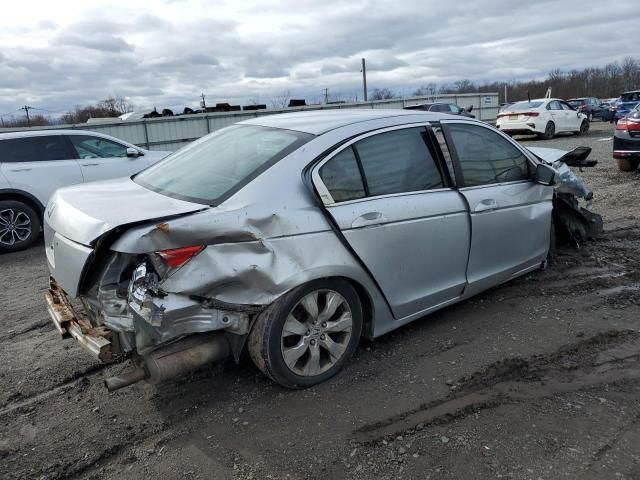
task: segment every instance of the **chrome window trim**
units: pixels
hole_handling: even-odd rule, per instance
[[[338,204],[342,205],[355,202],[368,201],[372,199],[430,192],[449,190],[453,189],[448,188],[433,190],[427,190],[407,192],[365,197],[356,199],[338,202],[335,201],[319,175],[319,170],[329,161],[344,150],[351,147],[355,143],[366,138],[386,132],[411,128],[422,127],[427,128],[431,126],[431,122],[418,122],[387,127],[371,131],[357,136],[351,139],[333,151],[313,167],[311,174],[312,181],[324,205],[327,206]]]

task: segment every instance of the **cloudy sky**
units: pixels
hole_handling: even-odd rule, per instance
[[[332,95],[362,99],[360,58],[367,58],[369,90],[385,86],[408,95],[419,85],[434,82],[441,84],[464,78],[475,80],[505,80],[545,76],[553,68],[570,69],[603,64],[629,56],[640,56],[636,42],[639,0],[564,0],[517,2],[510,0],[445,1],[439,0],[350,1],[330,0],[245,0],[239,1],[168,0],[3,1],[0,19],[0,115],[26,104],[51,112],[63,112],[78,104],[91,104],[110,95],[127,97],[140,108],[197,106],[200,93],[205,92],[209,104],[217,101],[270,103],[272,98],[289,91],[294,98],[320,99],[326,87]]]

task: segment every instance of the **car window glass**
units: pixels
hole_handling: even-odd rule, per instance
[[[93,158],[127,157],[127,147],[121,144],[99,137],[79,135],[69,135],[70,140],[78,154],[78,158],[84,159]]]
[[[409,128],[382,133],[366,138],[356,143],[355,147],[360,159],[369,193],[371,196],[425,190],[444,187],[442,178],[425,142],[425,136],[426,132],[424,128]]]
[[[460,108],[457,105],[451,104],[448,105],[450,112],[456,113],[456,114],[460,112]]]
[[[447,127],[457,154],[466,187],[513,181],[524,180],[530,178],[528,162],[526,157],[513,145],[499,134],[487,128],[474,125],[462,124],[448,124]]]
[[[553,101],[548,104],[547,109],[552,110],[561,110],[562,108],[559,101]]]
[[[334,201],[338,202],[361,198],[365,196],[365,191],[362,178],[352,146],[339,153],[321,167],[319,174],[324,184],[329,191]]]
[[[560,102],[560,104],[563,110],[574,110],[570,105],[564,102]]]
[[[0,140],[0,162],[26,162],[39,161],[62,160],[69,159],[68,149],[62,135],[54,135],[50,136],[38,136]]]
[[[436,106],[436,110],[434,111],[440,112],[449,113],[450,111],[448,106],[444,104],[437,104]]]

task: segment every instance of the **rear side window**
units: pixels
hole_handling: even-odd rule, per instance
[[[461,167],[465,186],[475,186],[514,181],[530,179],[529,163],[526,157],[513,145],[499,134],[485,127],[467,124],[447,124],[446,128],[450,136]]]
[[[85,159],[92,158],[127,157],[127,147],[121,144],[99,137],[80,135],[69,135],[69,138],[77,153],[77,158]]]
[[[547,106],[547,110],[562,110],[562,106],[561,106],[560,102],[556,101],[551,101]]]
[[[349,147],[339,153],[321,167],[319,174],[323,182],[329,191],[333,199],[337,202],[357,199],[365,196],[365,191],[362,177],[359,169],[357,160],[352,147]]]
[[[355,147],[361,163],[369,196],[373,196],[433,189],[443,187],[442,177],[426,145],[424,128],[410,128],[387,132],[372,136],[356,142]]]
[[[0,140],[0,162],[5,163],[42,161],[61,160],[65,160],[70,158],[67,146],[62,135],[52,135],[50,136],[38,136]]]

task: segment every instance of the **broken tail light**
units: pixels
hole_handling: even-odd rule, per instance
[[[195,246],[191,246],[174,249],[159,251],[156,253],[162,260],[167,267],[171,269],[175,269],[180,267],[187,263],[192,258],[203,250],[205,246],[199,245]]]

